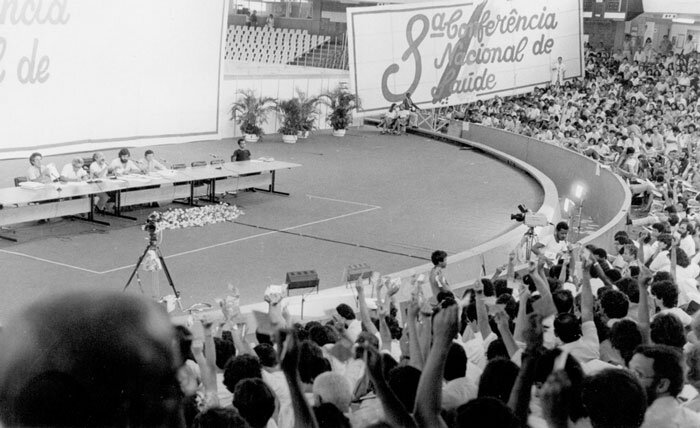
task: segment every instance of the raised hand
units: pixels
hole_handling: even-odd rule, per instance
[[[365,342],[362,346],[364,350],[363,359],[367,367],[370,378],[374,381],[378,380],[383,378],[383,366],[381,354],[379,352],[375,347],[367,342]]]
[[[504,328],[508,330],[509,328],[509,322],[510,318],[503,308],[497,306],[493,315],[496,323],[499,327]]]
[[[361,275],[355,282],[354,286],[358,293],[359,294],[363,294],[364,292],[364,287],[362,277],[361,279]]]
[[[543,344],[543,332],[542,317],[539,313],[533,312],[528,315],[526,324],[523,333],[523,337],[526,343],[528,350],[540,350]]]
[[[435,340],[441,340],[445,342],[451,341],[456,335],[458,331],[458,305],[453,304],[445,308],[440,309],[435,315],[433,319],[433,332]]]
[[[278,344],[280,366],[283,372],[288,375],[295,375],[298,369],[299,353],[300,351],[298,339],[295,330],[283,329],[278,332],[277,342]]]
[[[193,356],[197,357],[198,356],[203,356],[204,344],[202,340],[200,339],[193,339],[191,343],[191,349]]]

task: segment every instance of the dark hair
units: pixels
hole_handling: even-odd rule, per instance
[[[444,251],[440,250],[435,250],[431,255],[431,259],[432,263],[436,266],[442,262],[444,262],[447,257],[447,253]]]
[[[465,350],[462,346],[456,343],[452,342],[448,351],[443,373],[445,381],[450,381],[459,378],[464,377],[466,374],[467,358]]]
[[[315,378],[322,373],[327,371],[331,371],[331,367],[330,363],[323,355],[321,348],[315,343],[309,340],[301,342],[299,358],[299,375],[302,382],[305,383],[312,384]]]
[[[500,337],[497,339],[492,341],[488,346],[486,352],[486,356],[488,361],[498,358],[509,358],[508,352],[502,339]]]
[[[627,296],[630,302],[635,303],[639,303],[639,288],[637,282],[634,278],[628,277],[623,277],[615,283],[619,290]]]
[[[677,287],[671,280],[665,280],[652,283],[651,290],[651,294],[662,301],[665,308],[672,308],[677,306],[679,293]]]
[[[29,160],[30,164],[34,165],[33,164],[33,163],[36,157],[43,157],[40,152],[35,152],[30,155]]]
[[[555,229],[557,232],[561,230],[569,230],[569,227],[567,223],[568,222],[562,221],[558,223],[557,224],[555,228]]]
[[[480,378],[478,393],[478,397],[491,397],[496,398],[507,404],[511,391],[519,372],[518,366],[507,358],[496,358],[488,362]]]
[[[669,385],[668,394],[675,398],[683,389],[684,381],[683,355],[678,349],[664,345],[640,345],[635,351],[635,353],[654,360],[653,367],[655,380],[664,378],[669,380]]]
[[[236,386],[233,396],[233,404],[243,418],[250,424],[252,428],[260,428],[265,427],[275,411],[276,403],[276,397],[274,393],[262,379],[252,378],[241,380]]]
[[[149,149],[145,151],[144,156],[148,156],[149,155],[154,154],[154,151],[150,149]]]
[[[559,314],[572,312],[573,308],[574,298],[572,294],[569,290],[560,289],[553,292],[552,295],[555,305]]]
[[[547,379],[553,370],[555,361],[562,353],[561,349],[556,348],[547,351],[537,360],[535,371],[535,382],[541,384],[545,383]],[[577,396],[580,392],[582,381],[585,376],[582,368],[579,362],[571,355],[568,354],[564,369],[571,383],[572,392],[573,396]],[[580,418],[586,415],[580,401],[576,400],[570,403],[568,411],[569,418],[575,422]]]
[[[658,236],[657,240],[665,245],[667,249],[671,247],[672,243],[672,235],[668,233],[662,233]]]
[[[676,262],[677,266],[679,266],[683,268],[687,268],[690,264],[690,259],[685,251],[681,248],[677,248],[676,251]]]
[[[250,427],[246,421],[234,407],[211,407],[195,416],[192,428],[245,428]]]
[[[254,351],[258,357],[262,366],[265,367],[275,367],[278,362],[277,354],[274,348],[271,344],[267,343],[262,343],[254,347]]]
[[[624,319],[613,324],[609,336],[612,347],[618,350],[626,365],[628,364],[634,354],[634,350],[643,343],[642,335],[638,326],[633,320]]]
[[[239,145],[243,142],[245,142],[245,138],[240,138],[237,140],[237,144]]]
[[[314,415],[320,427],[341,428],[353,428],[347,417],[334,405],[331,403],[324,403],[318,406],[313,407]]]
[[[218,368],[223,370],[227,364],[236,354],[236,350],[235,346],[232,341],[229,341],[218,337],[214,337],[213,340],[214,340],[216,359],[216,365]],[[207,352],[206,348],[203,352]]]
[[[347,320],[352,320],[356,319],[355,313],[349,305],[343,303],[336,306],[336,310],[340,316],[346,319]]]
[[[224,370],[223,383],[229,392],[233,393],[238,383],[244,379],[255,378],[261,379],[262,377],[260,361],[257,357],[247,354],[243,354],[231,358],[226,365]]]
[[[443,290],[439,291],[436,297],[437,302],[439,303],[446,299],[447,298],[449,298],[453,300],[455,299],[455,295],[450,291]]]
[[[322,347],[327,344],[332,344],[336,343],[337,339],[337,335],[334,329],[329,326],[323,325],[318,325],[320,326],[315,326],[309,330],[309,335],[310,339],[318,345]]]
[[[519,428],[521,424],[511,409],[501,401],[495,398],[487,397],[481,397],[470,401],[457,409],[456,427],[483,428]]]
[[[605,249],[599,247],[592,250],[592,254],[599,258],[606,260],[607,258],[607,253]]]
[[[418,383],[421,375],[421,371],[411,366],[397,366],[390,370],[388,376],[388,384],[399,400],[409,412],[413,412]]]
[[[175,325],[174,327],[179,350],[184,361],[188,359],[194,361],[194,356],[192,355],[191,346],[193,337],[191,331],[186,327],[182,325]]]
[[[653,344],[666,345],[677,348],[682,349],[686,343],[685,333],[683,324],[677,316],[669,313],[656,315],[652,321],[650,327],[650,334]]]
[[[585,379],[582,386],[581,400],[589,416],[593,428],[637,428],[642,425],[647,407],[646,393],[639,381],[630,371],[619,369],[606,369]]]
[[[613,289],[609,289],[604,291],[600,297],[600,304],[606,316],[611,319],[617,319],[626,317],[629,309],[629,301],[626,295],[619,291]]]
[[[575,315],[571,313],[559,313],[555,319],[553,324],[554,328],[554,334],[558,337],[565,343],[571,343],[581,338],[582,334],[582,330],[581,323]]]
[[[120,157],[124,155],[126,156],[130,156],[130,152],[127,148],[123,148],[118,152],[118,156]]]

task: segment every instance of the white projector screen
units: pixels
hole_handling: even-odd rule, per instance
[[[106,1],[84,0],[0,0],[0,157],[7,153],[52,147],[54,151],[84,143],[105,143],[152,138],[217,134],[221,54],[225,8],[225,0],[120,0]]]

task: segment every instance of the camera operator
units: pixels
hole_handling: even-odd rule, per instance
[[[570,250],[569,244],[566,240],[569,229],[568,223],[561,221],[555,226],[554,233],[545,237],[533,246],[532,253],[545,258],[549,263],[556,264],[562,255]]]

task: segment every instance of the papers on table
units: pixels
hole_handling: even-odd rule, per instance
[[[119,177],[121,179],[129,183],[148,183],[152,181],[152,178],[144,175],[131,174],[127,174]]]
[[[148,175],[150,176],[157,177],[161,177],[165,178],[172,177],[176,175],[176,171],[171,169],[165,169],[167,170],[162,170],[150,172]]]
[[[274,160],[274,158],[270,157],[262,157],[257,160],[259,162],[273,162]]]
[[[41,189],[45,187],[44,183],[30,181],[27,181],[19,183],[19,187],[30,190],[36,190]]]

